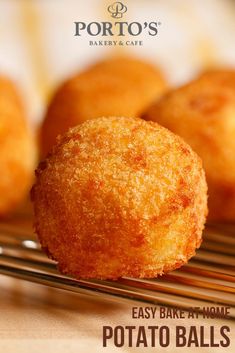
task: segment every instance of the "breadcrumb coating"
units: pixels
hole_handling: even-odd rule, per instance
[[[173,90],[167,94],[149,108],[142,118],[155,121],[164,126],[185,139],[198,154],[202,158],[208,184],[209,192],[209,219],[213,220],[230,221],[235,221],[235,109],[235,71],[229,70],[211,70],[203,74],[197,79],[182,87]]]
[[[0,76],[0,163],[1,167],[0,180],[0,216],[3,216],[14,210],[17,205],[23,200],[30,188],[33,180],[33,173],[35,166],[35,145],[30,131],[26,123],[24,110],[22,102],[15,85],[7,78]]]
[[[136,117],[140,116],[147,107],[166,90],[166,83],[161,73],[158,69],[142,60],[136,59],[129,57],[115,57],[100,62],[91,67],[86,71],[70,78],[58,88],[49,105],[41,131],[41,147],[42,155],[45,157],[48,152],[56,141],[57,135],[65,132],[70,128],[89,119],[96,118],[103,116],[119,116]]]
[[[81,278],[116,279],[123,276],[138,277],[155,277],[183,265],[192,256],[200,245],[207,211],[207,188],[201,160],[182,139],[156,123],[146,121],[136,118],[105,117],[88,121],[71,129],[64,136],[57,138],[57,143],[46,159],[40,163],[36,173],[36,182],[32,190],[32,197],[35,213],[35,227],[42,246],[48,255],[57,261],[60,271]]]

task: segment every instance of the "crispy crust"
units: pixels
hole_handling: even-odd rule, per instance
[[[60,271],[71,274],[78,278],[87,278],[116,279],[123,276],[140,277],[155,277],[182,265],[195,253],[195,249],[199,247],[207,211],[207,188],[203,169],[199,158],[184,141],[156,123],[151,123],[135,118],[119,118],[109,117],[88,121],[72,129],[59,139],[51,154],[39,166],[36,172],[36,182],[32,191],[35,214],[35,227],[43,248],[54,259],[58,262]]]
[[[209,191],[209,219],[216,220],[235,221],[235,215],[235,120],[235,71],[213,70],[205,73],[194,81],[182,87],[173,90],[166,95],[158,102],[151,106],[143,116],[144,119],[155,121],[168,128],[185,139],[198,154],[202,159],[206,174]]]
[[[25,115],[21,98],[13,83],[8,79],[4,77],[0,77],[0,163],[1,167],[0,180],[0,216],[3,216],[11,211],[22,201],[30,187],[33,180],[33,171],[35,167],[35,147],[33,138],[26,124]]]
[[[91,67],[87,71],[72,77],[60,86],[56,92],[50,103],[42,126],[41,135],[41,145],[42,155],[45,156],[55,142],[57,135],[65,132],[70,128],[89,119],[104,116],[132,116],[137,117],[157,98],[166,90],[166,83],[161,73],[153,66],[143,61],[127,57],[119,57],[103,61]]]

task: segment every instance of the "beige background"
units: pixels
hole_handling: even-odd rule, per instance
[[[72,73],[83,68],[92,62],[110,53],[113,49],[106,47],[89,47],[87,35],[79,38],[74,36],[74,21],[105,21],[110,20],[110,15],[106,10],[112,1],[104,0],[0,0],[0,72],[11,76],[16,80],[23,90],[29,114],[30,119],[36,122],[41,121],[45,106],[57,83]],[[214,65],[226,65],[235,66],[235,52],[234,48],[235,28],[235,0],[124,0],[129,10],[125,15],[125,20],[130,21],[136,20],[143,21],[159,20],[162,24],[157,37],[139,37],[144,40],[144,46],[126,49],[160,66],[172,84],[179,84],[187,80],[201,70]]]

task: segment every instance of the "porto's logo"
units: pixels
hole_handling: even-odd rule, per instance
[[[127,12],[127,7],[123,4],[120,2],[116,2],[114,3],[108,7],[108,11],[110,12],[111,16],[112,17],[116,19],[119,19],[123,17],[123,14]]]
[[[81,37],[82,35],[86,35],[90,36],[89,45],[106,46],[142,46],[143,42],[142,38],[137,37],[142,35],[146,37],[156,37],[158,34],[158,28],[161,24],[161,22],[157,21],[156,17],[150,20],[146,20],[139,21],[135,19],[131,19],[128,21],[122,19],[124,15],[128,10],[127,6],[122,1],[118,1],[112,0],[115,1],[107,7],[107,11],[114,20],[109,19],[108,21],[98,20],[94,19],[90,22],[82,21],[78,21],[74,22],[75,26],[75,36]],[[92,40],[93,37],[96,40]]]

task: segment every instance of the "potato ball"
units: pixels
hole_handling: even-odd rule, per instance
[[[30,188],[33,178],[33,173],[35,166],[35,146],[30,132],[25,120],[25,113],[21,99],[13,83],[8,79],[4,77],[0,77],[0,164],[1,168],[0,179],[0,216],[2,216],[13,210],[23,199]]]
[[[212,81],[216,84],[220,85],[221,88],[225,87],[229,87],[235,90],[235,70],[231,69],[212,69],[204,72],[198,77],[203,80],[208,80],[211,84],[212,82]]]
[[[51,101],[42,126],[41,135],[41,145],[42,155],[45,156],[55,142],[57,135],[66,132],[70,128],[86,120],[103,116],[121,116],[136,117],[140,115],[147,107],[151,103],[165,91],[166,87],[165,81],[159,70],[144,61],[139,60],[128,57],[117,57],[97,63],[86,71],[75,76],[66,81],[57,91]]]
[[[135,118],[104,117],[85,122],[71,129],[63,136],[58,138],[56,144],[49,155],[39,166],[36,172],[36,182],[32,190],[32,199],[34,203],[35,219],[35,227],[43,249],[58,262],[59,269],[64,273],[71,274],[78,278],[116,279],[123,276],[140,277],[153,277],[181,266],[193,255],[200,244],[207,211],[207,188],[201,160],[183,140],[158,124]]]
[[[149,108],[143,117],[147,120],[153,120],[164,126],[184,138],[199,155],[202,159],[206,174],[209,192],[209,219],[213,220],[230,221],[235,221],[235,74],[231,72],[220,71],[212,71],[203,75],[199,78],[184,86],[173,90]]]

